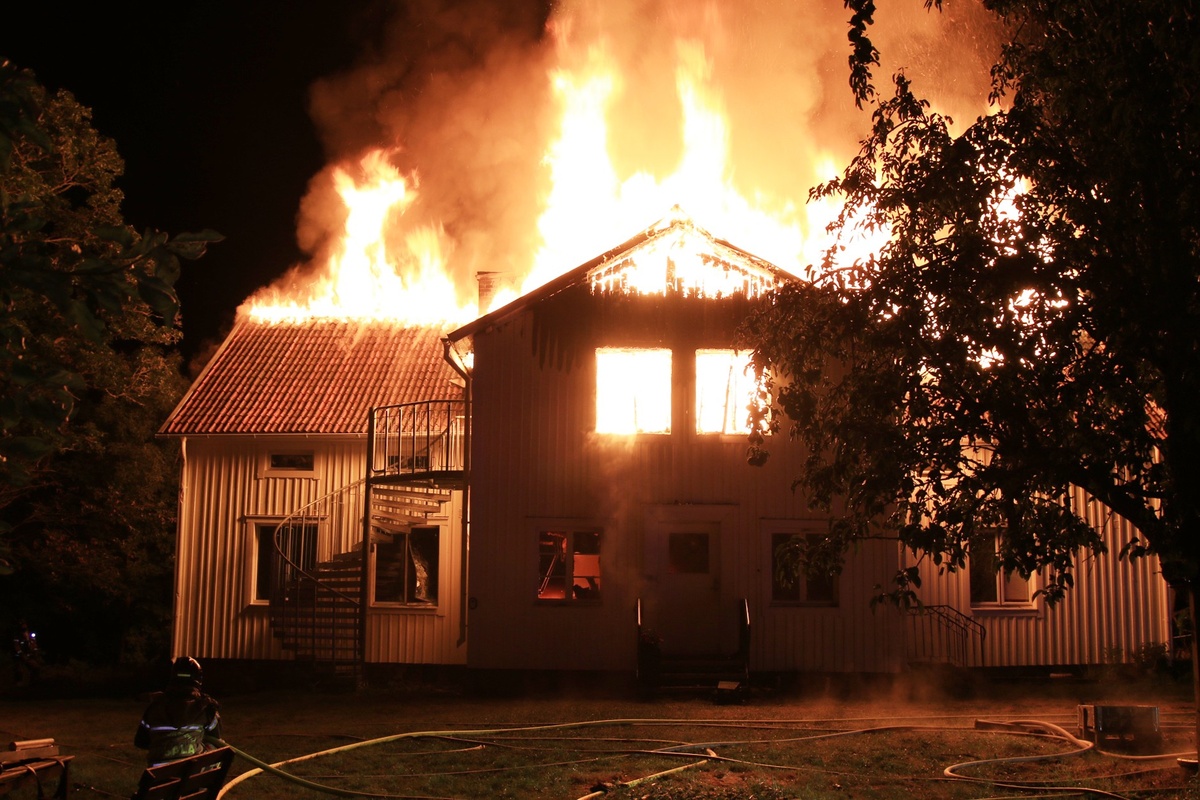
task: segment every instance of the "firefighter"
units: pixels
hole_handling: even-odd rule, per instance
[[[202,668],[193,657],[179,657],[174,663],[172,675],[165,690],[151,701],[144,714],[135,735],[134,743],[139,748],[148,750],[147,759],[150,766],[189,757],[214,747],[205,740],[219,740],[222,734],[218,702],[202,692]]]

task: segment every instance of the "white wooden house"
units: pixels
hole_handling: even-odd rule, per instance
[[[1116,557],[1129,528],[1094,504],[1088,510],[1110,538],[1110,555],[1083,561],[1071,597],[1051,610],[1033,596],[1037,587],[979,570],[926,577],[921,592],[929,613],[912,617],[868,601],[907,559],[895,539],[863,542],[837,578],[786,585],[775,578],[776,547],[791,536],[821,536],[826,525],[790,487],[803,454],[787,442],[773,442],[767,465],[749,467],[735,330],[752,297],[789,278],[770,264],[681,220],[672,218],[457,330],[446,332],[363,323],[239,324],[162,429],[183,440],[175,649],[207,659],[341,658],[369,663],[464,664],[473,670],[578,670],[649,674],[665,659],[726,672],[899,672],[916,660],[945,660],[968,666],[1068,666],[1100,663],[1117,648],[1125,652],[1170,638],[1168,593],[1152,559],[1127,564]],[[316,645],[298,643],[289,616],[340,614],[358,619],[356,643],[327,643],[324,623],[309,626]],[[341,600],[304,582],[348,573]],[[277,576],[264,566],[277,539],[289,555]]]
[[[354,666],[357,662],[464,664],[466,616],[462,593],[465,547],[461,482],[464,420],[461,379],[446,359],[439,330],[383,324],[327,321],[268,324],[239,321],[163,426],[160,433],[181,438],[182,452],[173,650],[206,659],[273,660],[298,658]],[[290,562],[274,557],[277,539]]]

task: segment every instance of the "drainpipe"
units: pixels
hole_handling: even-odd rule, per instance
[[[463,449],[463,482],[461,508],[460,579],[459,618],[459,636],[457,644],[460,648],[467,642],[468,612],[468,569],[470,526],[470,484],[472,410],[472,381],[470,375],[449,338],[443,338],[444,360],[463,378],[464,412]]]
[[[371,496],[376,426],[376,407],[371,407],[368,414],[367,455],[365,478],[363,485],[363,511],[361,548],[362,558],[360,577],[359,624],[359,646],[360,680],[366,676],[368,624],[367,619],[369,600],[369,572],[371,537]]]

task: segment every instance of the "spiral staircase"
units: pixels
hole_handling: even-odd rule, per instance
[[[270,625],[275,636],[296,661],[307,664],[315,681],[342,686],[358,686],[362,680],[366,632],[368,548],[372,538],[385,540],[424,523],[451,499],[453,490],[465,488],[469,432],[464,399],[426,401],[371,409],[368,429],[365,477],[331,492],[291,514],[275,529],[271,568]],[[318,563],[306,563],[303,553],[329,551],[321,543],[345,543],[344,548]]]

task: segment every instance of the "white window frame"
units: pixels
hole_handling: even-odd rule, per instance
[[[377,586],[378,546],[381,542],[373,541],[370,547],[370,561],[368,573],[368,594],[370,607],[374,608],[421,612],[435,612],[441,609],[446,588],[444,580],[444,566],[446,559],[446,547],[448,535],[448,527],[432,519],[423,524],[415,524],[407,531],[390,532],[391,536],[404,536],[407,544],[411,549],[411,536],[414,531],[433,529],[437,531],[437,562],[436,567],[437,597],[431,602],[410,602],[406,600],[378,600],[376,596]]]
[[[316,478],[317,474],[319,455],[314,448],[290,447],[285,447],[270,448],[261,454],[259,472],[261,478]],[[307,469],[273,466],[272,461],[275,456],[284,457],[307,456],[312,458],[312,467]]]
[[[978,562],[972,562],[968,552],[968,564],[966,572],[966,588],[968,604],[973,614],[1007,614],[1032,614],[1038,612],[1038,574],[1034,573],[1027,579],[1021,578],[1018,574],[996,570],[991,576],[994,583],[995,600],[974,600],[973,582],[983,574],[972,567]],[[996,563],[1001,532],[995,530],[992,537],[993,546],[992,565]]]
[[[245,542],[244,567],[245,571],[244,588],[245,605],[263,607],[269,606],[269,598],[258,598],[259,590],[258,573],[261,559],[260,546],[260,530],[268,528],[272,531],[285,521],[285,517],[259,516],[248,516],[244,518]],[[311,519],[304,524],[314,526],[314,564],[319,558],[319,546],[320,526],[323,520]]]

